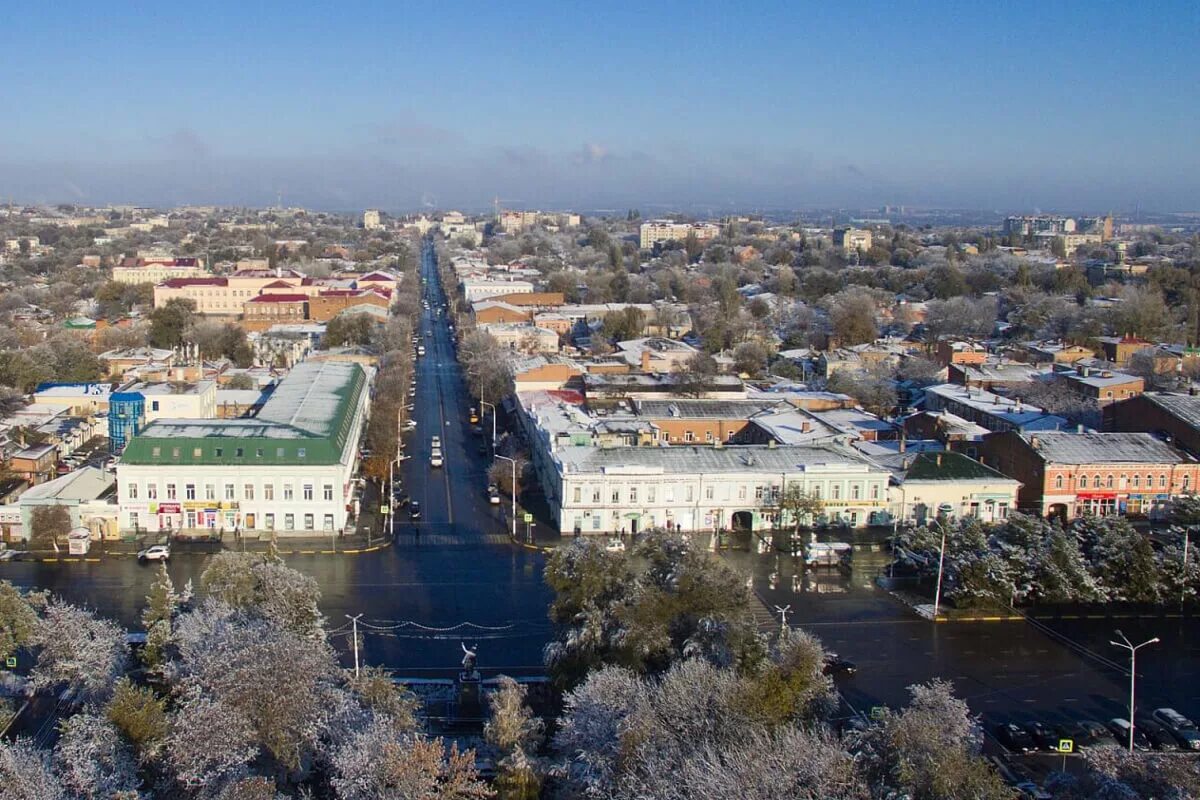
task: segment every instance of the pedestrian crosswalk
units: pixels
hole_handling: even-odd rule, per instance
[[[476,547],[482,545],[510,545],[511,541],[508,535],[500,533],[486,533],[478,531],[468,531],[451,524],[436,524],[403,525],[395,536],[395,548],[402,549],[409,547],[419,547],[425,549],[432,547]]]

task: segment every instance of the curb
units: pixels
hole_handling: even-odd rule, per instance
[[[106,553],[101,556],[52,556],[23,559],[23,563],[98,563],[108,558],[136,558],[136,553],[118,552],[114,553]],[[289,550],[277,549],[278,555],[356,555],[372,553],[391,547],[393,542],[386,540],[381,543],[368,547],[339,550],[303,550],[293,549]],[[229,552],[240,552],[230,547]],[[267,552],[265,551],[249,551],[253,552]],[[207,552],[199,555],[209,555]]]

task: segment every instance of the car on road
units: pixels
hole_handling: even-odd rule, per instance
[[[823,674],[832,677],[848,677],[854,675],[857,671],[857,667],[855,663],[839,656],[837,653],[826,653],[825,661],[823,667]]]
[[[1110,719],[1107,724],[1108,730],[1122,747],[1128,747],[1131,729],[1133,733],[1133,745],[1135,750],[1145,751],[1153,749],[1152,744],[1141,728],[1131,726],[1128,720],[1119,717]]]
[[[166,561],[170,559],[170,549],[169,545],[155,545],[138,552],[137,557],[139,561]]]
[[[404,422],[402,426],[405,430],[411,430],[417,428],[417,424],[414,420],[410,419]]]
[[[441,443],[440,436],[435,435],[431,437],[431,441],[430,443],[431,449],[440,449]]]
[[[0,550],[0,562],[16,560],[17,559],[18,551],[9,549]]]
[[[1039,721],[1032,721],[1024,725],[1025,729],[1037,746],[1039,750],[1048,751],[1056,751],[1058,746],[1058,737],[1054,731],[1047,725]]]
[[[1151,717],[1168,731],[1176,740],[1183,750],[1200,750],[1200,733],[1193,722],[1172,708],[1164,707],[1153,710]]]
[[[1148,716],[1140,714],[1135,718],[1136,730],[1142,733],[1156,750],[1163,751],[1179,751],[1179,744],[1175,737],[1161,724]]]
[[[605,550],[609,552],[624,552],[626,548],[625,542],[619,538],[613,537],[608,540],[605,545]]]
[[[419,345],[417,349],[417,356],[424,356],[426,352],[424,345]]]
[[[496,485],[492,484],[487,487],[489,503],[493,505],[498,505],[500,502],[500,497],[498,489]]]
[[[443,457],[440,449],[435,449],[431,452],[430,461],[431,466],[437,468],[443,466]]]
[[[414,520],[421,518],[421,509],[419,501],[412,500],[409,505],[409,510],[410,518]]]

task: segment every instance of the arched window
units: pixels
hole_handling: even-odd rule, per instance
[[[1140,476],[1135,473],[1132,477],[1132,482],[1133,488],[1140,488]]]
[[[1055,489],[1062,489],[1064,486],[1064,479],[1061,474],[1055,477]]]
[[[1106,488],[1114,488],[1114,476],[1110,474],[1107,477],[1106,484]]]
[[[1088,475],[1081,475],[1079,478],[1079,488],[1084,489],[1088,488]]]
[[[1190,487],[1190,476],[1185,474],[1183,477],[1182,484],[1183,491],[1185,492],[1189,491]]]
[[[1160,488],[1167,488],[1167,476],[1165,473],[1159,476],[1159,484]]]
[[[859,500],[861,496],[861,488],[859,484],[853,484],[851,487],[851,498],[854,500]]]

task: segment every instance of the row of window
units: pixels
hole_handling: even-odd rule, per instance
[[[208,515],[202,518],[194,511],[188,510],[183,519],[183,527],[187,529],[204,528],[216,529],[221,522],[216,515]],[[262,517],[262,530],[271,531],[276,530],[276,513],[264,513]],[[296,531],[296,514],[287,513],[282,516],[282,531]],[[314,513],[302,514],[302,530],[309,531],[316,530]],[[137,529],[143,524],[138,512],[130,512],[129,517],[129,527]],[[332,531],[335,523],[334,515],[326,514],[323,518],[323,531]],[[224,521],[230,525],[236,525],[235,521],[231,516]],[[254,520],[248,518],[246,526],[261,529],[253,525]]]
[[[1089,475],[1083,474],[1078,477],[1077,483],[1079,489],[1094,488],[1098,489],[1105,488],[1111,489],[1116,488],[1116,480],[1114,475],[1110,474],[1106,476],[1096,475],[1093,482]],[[1138,489],[1142,488],[1142,475],[1134,474],[1128,478],[1131,488]],[[1149,490],[1155,487],[1155,475],[1146,474],[1144,487]],[[1168,488],[1168,477],[1165,473],[1158,476],[1158,488],[1163,489]],[[1056,489],[1063,489],[1065,484],[1064,476],[1060,474],[1055,477],[1054,485]],[[1182,489],[1187,492],[1190,488],[1190,475],[1184,474],[1182,478]],[[1121,476],[1121,488],[1126,488],[1126,476]]]
[[[213,458],[224,458],[225,447],[214,447],[212,453]],[[233,448],[233,453],[236,458],[244,458],[246,454],[246,449],[242,447]],[[204,454],[202,447],[194,447],[192,451],[192,458],[202,458]],[[170,448],[172,458],[179,459],[182,451],[179,446]],[[159,446],[153,446],[152,451],[152,457],[161,457],[163,448]],[[285,456],[285,447],[276,447],[274,457],[281,458]],[[301,447],[296,450],[297,458],[306,458],[306,448]],[[263,458],[265,454],[265,448],[255,448],[255,458]]]
[[[222,499],[230,501],[239,499],[249,501],[256,500],[256,485],[248,482],[242,486],[241,498],[237,496],[235,483],[224,483]],[[179,500],[177,483],[166,483],[164,500]],[[276,499],[275,485],[271,483],[262,485],[262,500],[271,501]],[[184,486],[184,500],[197,500],[197,484],[187,482]],[[217,500],[217,484],[203,484],[204,500]],[[131,481],[127,486],[127,499],[134,500],[140,499],[140,485]],[[295,499],[295,486],[286,482],[282,487],[282,500],[290,501]],[[152,500],[159,499],[158,483],[146,483],[146,499]],[[302,499],[306,501],[314,500],[314,484],[301,484]],[[322,498],[326,501],[334,500],[334,485],[325,483],[322,488]]]
[[[591,487],[591,503],[598,504],[605,502],[604,497],[606,493],[613,504],[625,503],[634,504],[639,503],[640,489],[645,488],[644,498],[647,504],[657,503],[657,486],[640,487],[633,485],[627,487],[610,487],[607,491],[601,487]],[[776,485],[763,486],[754,486],[754,499],[758,501],[775,502],[779,497],[780,487]],[[851,483],[847,499],[854,500],[864,500],[864,485],[859,483]],[[831,483],[828,499],[843,500],[843,484]],[[880,483],[872,483],[865,490],[871,500],[879,500],[881,495]],[[695,486],[685,485],[682,502],[695,502]],[[664,503],[676,502],[675,486],[664,486]],[[584,500],[584,487],[574,486],[572,500],[574,504],[582,504]],[[749,500],[749,486],[737,486],[736,499],[743,501]],[[808,491],[819,500],[824,495],[822,486],[814,483]],[[704,488],[704,500],[716,500],[715,487],[710,485]],[[722,500],[727,501],[734,499],[730,496],[729,487],[725,485]]]

